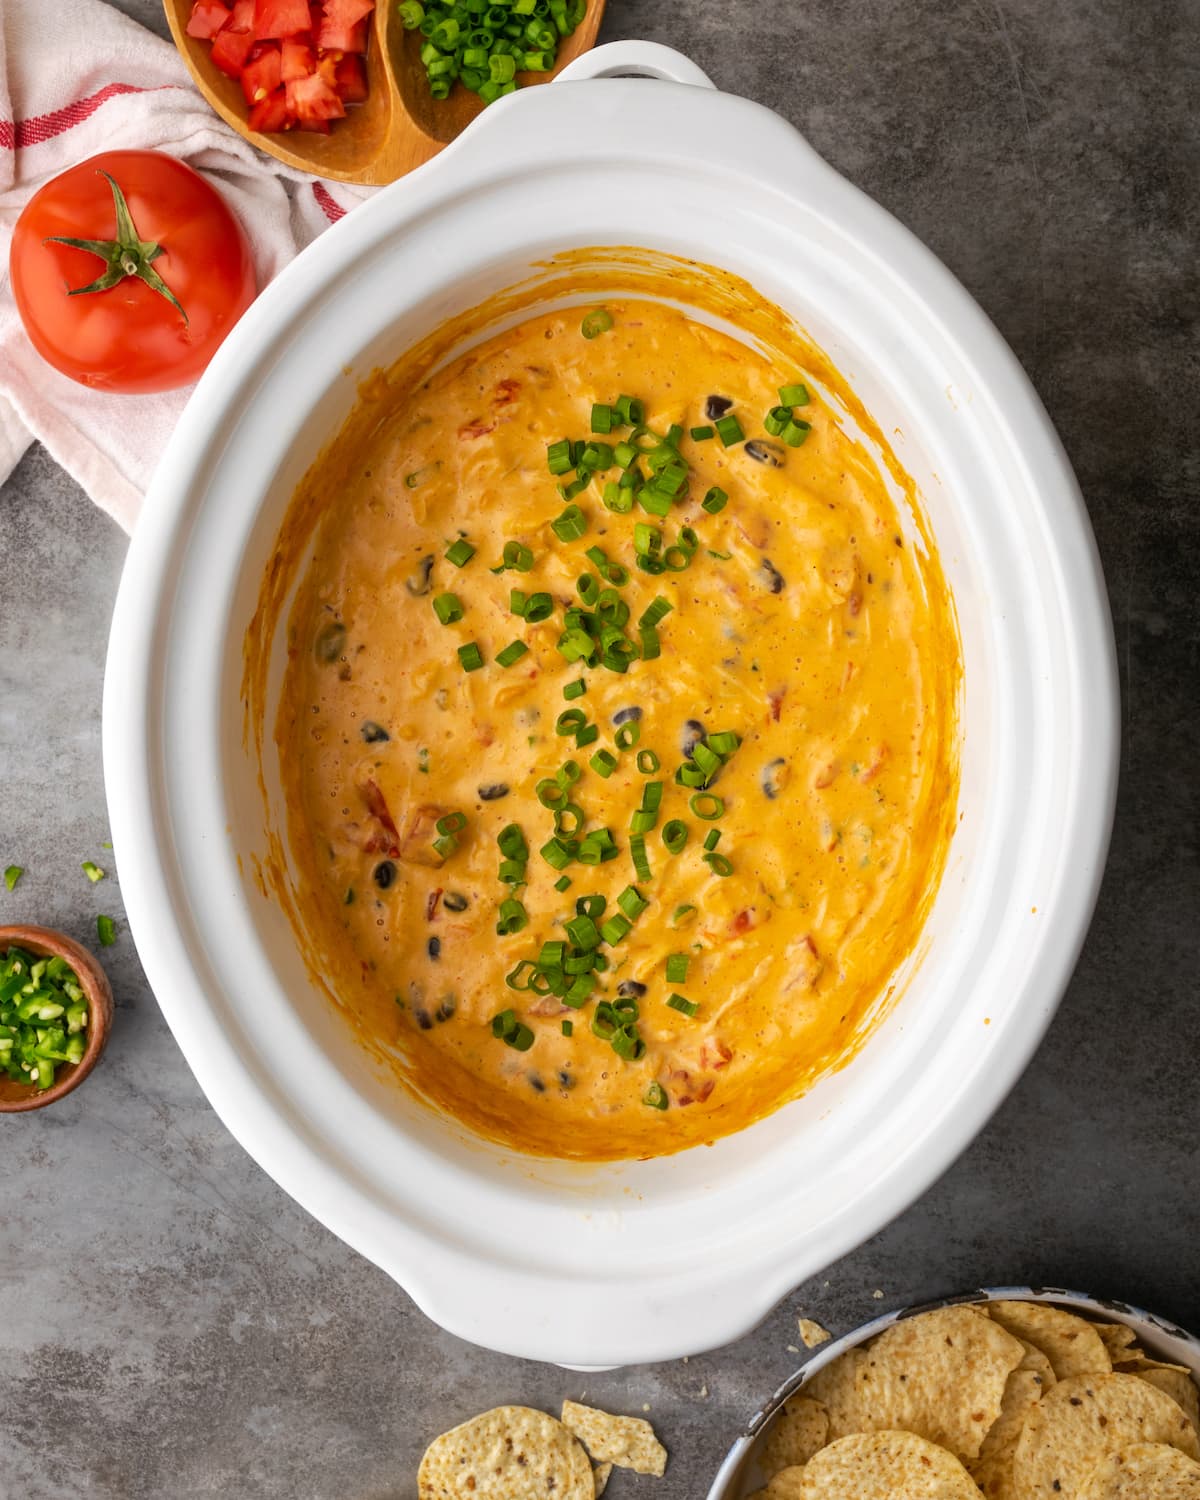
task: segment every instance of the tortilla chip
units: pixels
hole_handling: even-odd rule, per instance
[[[1030,1409],[1056,1381],[1047,1355],[1030,1345],[1025,1345],[1026,1352],[1021,1364],[1009,1375],[1000,1414],[984,1439],[978,1459],[967,1465],[982,1493],[991,1500],[1015,1500],[1016,1493],[1012,1476],[1013,1459],[1020,1434]]]
[[[1157,1444],[1136,1444],[1116,1453],[1108,1455],[1096,1466],[1081,1492],[1081,1500],[1200,1500],[1200,1465],[1172,1446]]]
[[[435,1439],[426,1450],[418,1474],[418,1500],[594,1500],[593,1469],[582,1447],[561,1423],[542,1412],[527,1407],[509,1406],[489,1410]]]
[[[770,1476],[790,1467],[804,1465],[829,1439],[829,1421],[825,1406],[805,1395],[793,1395],[785,1404],[768,1429],[761,1458],[764,1473]]]
[[[1178,1448],[1194,1459],[1200,1456],[1195,1429],[1176,1402],[1136,1375],[1108,1374],[1074,1376],[1058,1382],[1028,1413],[1017,1447],[1012,1473],[1021,1500],[1081,1500],[1088,1477],[1101,1459],[1134,1443],[1164,1443]]]
[[[644,1474],[650,1474],[661,1477],[665,1471],[668,1454],[657,1438],[651,1424],[643,1419],[614,1415],[570,1401],[563,1401],[562,1422],[584,1445],[597,1463],[606,1462]]]
[[[798,1500],[978,1500],[979,1492],[969,1474],[955,1458],[944,1449],[912,1433],[887,1431],[852,1435],[836,1441],[820,1451],[802,1470],[802,1484],[797,1492]]]
[[[1012,1301],[999,1301],[986,1304],[987,1314],[1010,1332],[1043,1351],[1048,1357],[1056,1377],[1060,1380],[1083,1374],[1111,1372],[1112,1364],[1103,1340],[1093,1324],[1059,1308],[1040,1303]]]
[[[1138,1361],[1138,1366],[1128,1371],[1145,1380],[1174,1399],[1183,1410],[1200,1435],[1200,1392],[1190,1372],[1184,1367],[1146,1359]]]
[[[812,1349],[830,1340],[832,1334],[820,1324],[808,1318],[800,1317],[798,1321],[798,1328],[801,1339],[806,1348]]]
[[[804,1471],[803,1466],[791,1466],[772,1476],[765,1487],[754,1492],[748,1500],[801,1500]]]
[[[864,1348],[852,1350],[813,1376],[805,1391],[827,1407],[830,1440],[858,1432],[907,1431],[946,1447],[959,1461],[977,1459],[984,1438],[1001,1413],[1008,1376],[1023,1362],[1026,1351],[1021,1341],[971,1307],[959,1305],[920,1314],[893,1325]]]
[[[1136,1346],[1137,1335],[1135,1330],[1123,1323],[1095,1323],[1094,1326],[1102,1341],[1114,1365],[1121,1359],[1135,1357],[1142,1352]]]
[[[593,1473],[593,1477],[595,1488],[595,1500],[599,1500],[605,1490],[613,1468],[612,1463],[605,1463],[597,1466]]]

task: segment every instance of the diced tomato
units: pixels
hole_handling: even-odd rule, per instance
[[[230,19],[230,12],[223,0],[195,0],[186,28],[187,35],[210,41]]]
[[[319,128],[328,121],[345,116],[345,107],[336,93],[322,77],[315,74],[308,77],[290,81],[285,85],[288,107],[296,117],[299,127],[308,129]]]
[[[368,38],[368,24],[365,20],[346,26],[327,17],[323,17],[316,32],[317,44],[326,50],[354,53],[362,53],[367,50]]]
[[[238,32],[247,32],[252,33],[254,30],[255,0],[235,0],[229,22],[229,29]]]
[[[272,44],[256,49],[259,54],[248,60],[242,72],[241,83],[247,103],[253,105],[265,99],[279,88],[282,82],[280,49]]]
[[[228,24],[218,33],[213,42],[211,56],[215,65],[234,79],[240,78],[242,71],[254,42],[253,33],[235,31]]]
[[[312,23],[307,0],[255,0],[254,21],[254,32],[258,39],[289,37],[308,31]]]
[[[358,104],[364,102],[368,96],[368,85],[365,65],[363,59],[356,55],[345,55],[337,62],[335,70],[335,89],[345,104]]]
[[[350,26],[370,16],[375,7],[375,0],[322,0],[322,8],[325,15],[333,24]]]
[[[285,90],[280,86],[273,93],[253,104],[249,114],[249,128],[257,132],[268,133],[285,131],[294,123],[294,118],[288,108]]]
[[[281,46],[281,80],[285,84],[308,77],[314,72],[316,65],[316,56],[312,47],[306,42],[296,39],[289,38],[284,40]]]

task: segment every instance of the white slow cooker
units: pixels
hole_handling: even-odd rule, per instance
[[[791,127],[760,106],[721,93],[687,60],[661,47],[625,42],[597,49],[566,70],[560,83],[505,98],[436,159],[353,211],[285,270],[242,319],[197,387],[156,475],[133,541],[114,616],[104,704],[104,754],[113,838],[128,915],[146,973],[187,1060],[222,1120],[266,1171],[317,1218],[395,1278],[431,1317],[459,1336],[516,1355],[591,1366],[668,1359],[743,1335],[785,1292],[875,1232],[928,1186],[987,1120],[1030,1058],[1070,977],[1096,897],[1113,813],[1118,737],[1114,650],[1100,567],[1079,490],[1045,412],[1003,340],[955,280],[906,230],[829,168]],[[774,1116],[714,1146],[659,1160],[587,1166],[526,1159],[477,1139],[388,1083],[310,979],[287,921],[254,882],[266,835],[257,763],[243,736],[241,645],[293,486],[354,404],[356,383],[452,315],[521,280],[557,251],[621,244],[693,257],[738,273],[793,316],[850,381],[919,485],[958,610],[964,657],[961,817],[939,894],[899,1000],[854,1061]]]

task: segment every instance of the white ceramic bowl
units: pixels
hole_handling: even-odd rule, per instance
[[[864,1343],[894,1324],[913,1315],[954,1304],[1004,1300],[1026,1300],[1051,1304],[1100,1322],[1122,1323],[1136,1330],[1140,1347],[1156,1358],[1187,1367],[1200,1383],[1200,1340],[1176,1325],[1130,1304],[1061,1289],[1020,1287],[984,1288],[953,1297],[890,1312],[868,1322],[844,1337],[817,1347],[798,1370],[753,1417],[728,1454],[711,1487],[707,1500],[741,1500],[764,1482],[756,1461],[761,1443],[785,1402],[805,1385],[812,1376],[849,1349]]]
[[[396,1278],[431,1317],[462,1337],[515,1354],[570,1363],[613,1364],[677,1357],[742,1335],[791,1287],[877,1231],[941,1173],[1003,1098],[1036,1047],[1070,975],[1094,904],[1110,829],[1117,751],[1114,651],[1100,568],[1079,491],[1047,416],[1006,345],[960,286],[909,233],[823,163],[790,126],[762,107],[715,91],[690,63],[665,49],[631,43],[595,50],[553,85],[502,100],[436,160],[356,209],[285,270],[244,317],[201,381],[162,460],[134,538],[114,617],[105,698],[105,763],[112,827],[127,910],[146,972],[181,1048],[221,1118],[266,1171],[320,1220]],[[713,1147],[658,1161],[587,1167],[532,1161],[479,1142],[386,1084],[311,983],[285,920],[255,886],[252,861],[263,852],[264,811],[242,732],[242,640],[292,487],[352,406],[356,381],[454,313],[521,279],[552,252],[607,243],[683,254],[736,271],[795,316],[850,380],[921,487],[958,609],[965,661],[961,820],[919,961],[894,1009],[853,1063],[771,1118]]]

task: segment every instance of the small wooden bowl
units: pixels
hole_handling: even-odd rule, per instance
[[[218,114],[254,146],[290,165],[323,178],[377,186],[395,180],[429,158],[460,133],[485,107],[479,97],[457,84],[444,102],[431,98],[419,55],[420,33],[406,31],[399,18],[396,0],[377,0],[367,58],[369,94],[363,105],[352,107],[345,118],[334,122],[329,136],[304,131],[264,134],[248,130],[246,105],[240,83],[221,72],[211,61],[211,45],[185,33],[193,0],[164,0],[164,9],[175,43],[201,93]],[[521,74],[517,77],[521,87],[548,83],[569,63],[594,45],[606,0],[589,0],[586,15],[573,34],[560,42],[554,72]]]
[[[111,986],[102,967],[89,951],[63,933],[38,926],[17,925],[0,927],[0,952],[14,945],[38,956],[61,956],[71,965],[87,998],[89,1008],[87,1046],[79,1064],[61,1066],[51,1088],[40,1092],[34,1084],[15,1083],[5,1075],[0,1075],[0,1113],[16,1113],[38,1109],[57,1101],[76,1088],[93,1069],[107,1041],[114,1010]]]

